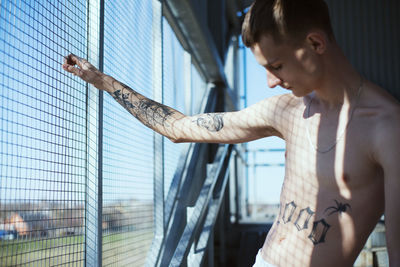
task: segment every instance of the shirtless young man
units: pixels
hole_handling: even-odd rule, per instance
[[[85,60],[69,54],[62,67],[98,88],[109,93],[134,116],[143,123],[174,142],[196,142],[241,143],[269,136],[277,136],[285,139],[287,152],[285,181],[282,188],[280,214],[274,223],[258,256],[255,266],[352,266],[372,230],[381,216],[385,214],[387,245],[391,267],[400,266],[400,213],[397,205],[400,200],[400,104],[385,91],[362,77],[345,58],[335,40],[331,27],[327,7],[323,0],[256,0],[246,17],[242,34],[245,45],[251,48],[257,60],[266,70],[269,87],[282,86],[292,93],[266,99],[248,108],[237,112],[215,113],[187,116],[171,108],[150,100],[115,79],[100,72]]]

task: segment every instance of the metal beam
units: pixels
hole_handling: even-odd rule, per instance
[[[165,215],[164,188],[164,143],[163,138],[161,135],[153,133],[154,153],[154,166],[153,179],[154,189],[153,193],[154,197],[154,236],[150,251],[147,256],[145,266],[156,266],[156,263],[159,259],[161,247],[164,241],[165,233],[165,223],[164,219]],[[162,49],[163,41],[163,36],[162,3],[158,0],[152,0],[153,12],[152,49],[153,79],[153,99],[158,102],[163,103],[163,68],[162,63],[163,53]]]
[[[229,162],[230,153],[232,149],[232,145],[221,145],[218,149],[213,163],[209,165],[208,173],[196,202],[192,213],[181,237],[169,266],[181,266],[186,258],[193,243],[195,236],[198,231],[202,221],[208,217],[207,224],[209,229],[210,225],[215,223],[216,216],[220,206],[221,201],[218,201],[225,191],[220,191],[225,189],[227,179],[227,166]],[[201,245],[204,247],[208,243],[209,233],[207,228],[204,233]],[[213,201],[213,192],[216,193],[214,205],[212,205]],[[201,262],[200,257],[205,254],[200,253],[201,256],[197,259],[197,262]],[[219,190],[215,192],[213,191],[217,186]]]
[[[87,150],[86,172],[85,219],[85,266],[97,267],[102,265],[102,229],[101,225],[102,219],[102,124],[102,114],[103,93],[93,86],[88,84],[87,91],[87,130],[86,134]],[[88,5],[88,60],[101,70],[103,69],[103,55],[104,7],[104,0],[89,0]]]
[[[179,32],[183,35],[187,48],[194,58],[199,67],[206,78],[207,82],[227,84],[224,69],[223,63],[219,54],[218,53],[215,43],[209,31],[207,25],[202,24],[198,17],[198,13],[194,9],[190,1],[186,0],[165,0],[165,12],[169,12],[171,16],[165,16],[173,19],[173,24],[179,28]]]
[[[236,35],[240,35],[241,26],[240,19],[239,17],[238,19],[238,12],[242,12],[241,11],[238,6],[237,0],[226,0],[227,14],[228,14],[229,22],[232,24],[233,28],[233,34]]]

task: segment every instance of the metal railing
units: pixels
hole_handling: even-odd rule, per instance
[[[232,145],[221,145],[218,149],[214,163],[208,165],[208,174],[195,205],[189,218],[184,231],[180,239],[171,261],[170,266],[181,266],[184,261],[187,257],[191,248],[194,245],[194,254],[191,263],[192,266],[200,266],[204,257],[204,253],[208,245],[209,238],[215,223],[227,182],[228,173],[227,170],[229,162],[230,154],[232,150]],[[197,244],[193,243],[197,234],[199,237]]]
[[[194,241],[197,240],[193,261],[200,265],[204,256],[204,252],[219,210],[227,182],[227,170],[233,145],[219,145],[212,164],[207,163],[210,144],[188,144],[181,154],[178,166],[170,186],[165,203],[161,197],[155,196],[156,225],[163,225],[163,229],[158,230],[154,237],[152,245],[146,261],[146,266],[179,266],[185,261]],[[215,110],[218,92],[218,88],[213,87],[208,90],[203,101],[203,112],[210,112]],[[155,180],[155,192],[162,192],[156,187],[163,187],[163,183]]]

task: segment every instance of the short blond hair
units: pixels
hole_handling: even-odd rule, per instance
[[[302,41],[310,30],[317,29],[321,30],[326,33],[332,41],[334,36],[331,24],[328,7],[324,0],[256,0],[251,6],[245,17],[242,27],[242,39],[245,46],[250,47],[259,42],[261,35],[271,35],[278,44],[283,41],[296,42]]]

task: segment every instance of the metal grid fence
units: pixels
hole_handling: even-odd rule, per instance
[[[142,125],[110,96],[106,94],[104,100],[104,116],[103,141],[104,145],[103,162],[103,266],[142,266],[153,237],[153,191],[154,155],[153,132]],[[135,90],[148,97],[153,98],[153,79],[152,74],[153,64],[153,30],[152,26],[153,14],[152,1],[145,0],[135,1],[121,1],[105,1],[104,32],[104,71],[121,80]]]
[[[79,266],[88,265],[139,266],[143,265],[155,231],[153,212],[154,199],[153,180],[159,181],[172,176],[177,165],[179,146],[171,143],[158,142],[153,133],[136,121],[107,94],[102,95],[79,79],[62,71],[61,64],[65,55],[72,53],[91,60],[107,73],[116,77],[144,95],[177,107],[192,111],[195,100],[187,101],[193,94],[182,99],[183,87],[205,88],[205,83],[197,74],[179,86],[175,83],[159,82],[162,73],[180,78],[180,70],[185,67],[173,59],[162,58],[162,54],[170,53],[168,45],[157,48],[154,44],[166,42],[161,33],[168,26],[166,20],[161,18],[161,2],[144,0],[136,1],[69,0],[57,1],[0,0],[0,266]],[[173,39],[180,53],[184,53],[170,28],[167,37]],[[185,63],[195,72],[187,53]]]
[[[85,189],[85,171],[86,149],[85,145],[86,103],[85,98],[86,88],[85,84],[62,73],[60,67],[61,57],[70,51],[86,56],[87,47],[86,10],[87,1],[0,1],[0,170],[0,266],[31,266],[84,265],[84,240],[83,233]]]
[[[163,54],[163,85],[164,89],[163,98],[164,103],[175,108],[181,112],[186,113],[186,108],[189,104],[184,100],[191,91],[183,89],[186,87],[186,79],[190,79],[190,73],[188,73],[187,63],[190,67],[190,61],[187,60],[188,56],[174,34],[172,29],[165,17],[163,20],[163,51],[166,51]],[[164,152],[165,156],[164,165],[165,180],[164,183],[164,196],[166,199],[178,161],[181,152],[183,148],[183,144],[174,144],[170,141],[164,138]]]

